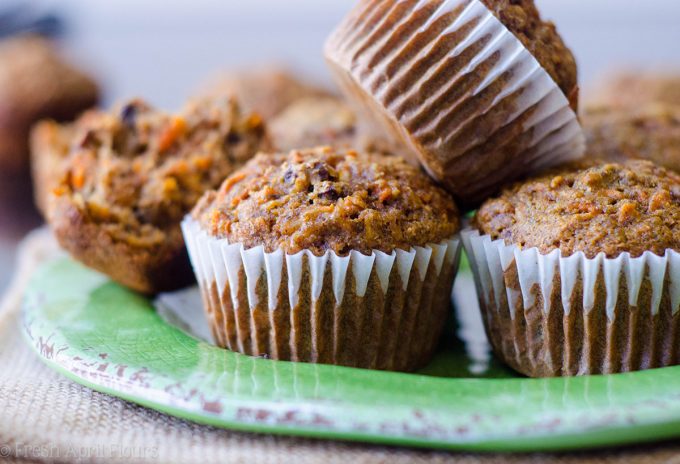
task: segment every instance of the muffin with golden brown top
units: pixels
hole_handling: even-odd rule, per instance
[[[51,118],[61,121],[70,120],[97,103],[99,95],[99,89],[93,79],[64,60],[46,39],[28,36],[9,39],[0,41],[0,132],[0,174],[15,175],[27,170],[29,162],[28,151],[29,130],[34,123],[43,118]]]
[[[107,274],[115,280],[137,291],[149,293],[173,289],[190,281],[190,271],[180,228],[181,219],[193,207],[204,192],[217,187],[232,172],[256,153],[269,147],[262,120],[258,115],[243,116],[234,101],[202,102],[188,105],[180,114],[167,114],[153,109],[141,100],[134,100],[109,113],[92,112],[85,115],[64,132],[70,134],[67,153],[61,163],[60,176],[48,203],[48,220],[63,248],[85,264]],[[63,156],[62,140],[58,138],[56,150]]]
[[[620,161],[628,159],[646,159],[680,173],[680,106],[657,103],[628,109],[608,107],[589,108],[582,117],[583,126],[586,134],[589,152],[592,156],[613,161]]]
[[[397,141],[404,156],[423,165],[430,175],[450,192],[463,208],[473,209],[505,184],[541,170],[582,156],[586,144],[576,114],[578,99],[577,68],[574,58],[552,23],[543,20],[532,0],[466,0],[390,1],[361,0],[327,40],[325,54],[333,74],[348,98],[361,110],[359,118],[370,122],[384,137]]]
[[[555,171],[508,188],[499,197],[486,201],[473,220],[475,230],[464,233],[464,240],[474,268],[489,337],[497,353],[512,367],[529,376],[607,374],[680,364],[680,340],[675,329],[680,323],[678,296],[672,291],[680,282],[680,176],[646,161],[629,161],[619,164],[599,164],[586,168]]]
[[[293,72],[281,66],[270,65],[251,69],[221,74],[211,79],[197,94],[202,98],[237,98],[245,110],[258,112],[267,120],[277,116],[290,105],[299,99],[313,97],[326,97],[332,95],[328,89],[306,82]]]
[[[258,156],[224,182],[220,190],[206,194],[184,225],[190,252],[203,291],[207,312],[217,342],[222,346],[251,355],[264,355],[278,359],[396,370],[413,370],[428,362],[438,341],[448,310],[448,300],[457,264],[459,217],[454,201],[419,171],[398,158],[319,148],[269,156]],[[220,250],[224,260],[206,260],[205,250]]]
[[[500,197],[486,202],[476,214],[474,225],[494,239],[502,239],[523,249],[536,248],[544,255],[558,248],[565,257],[580,251],[591,259],[603,252],[607,258],[615,258],[626,251],[633,257],[638,257],[648,250],[662,257],[668,249],[680,250],[680,176],[648,162],[632,161],[625,164],[605,164],[580,171],[552,174],[525,182],[503,192]]]
[[[341,100],[333,97],[309,97],[298,100],[287,107],[284,111],[271,121],[270,128],[272,139],[278,150],[286,151],[308,147],[313,147],[327,145],[339,147],[357,148],[356,144],[359,142],[357,134],[357,119],[353,110]]]
[[[224,238],[233,243],[243,243],[246,248],[263,245],[268,253],[280,249],[291,255],[306,249],[322,256],[328,250],[345,257],[352,249],[368,255],[375,249],[389,254],[396,249],[408,250],[412,247],[440,242],[453,236],[459,230],[459,214],[451,198],[417,170],[398,158],[375,155],[361,155],[355,152],[337,152],[329,147],[304,151],[293,151],[286,155],[260,155],[227,181],[217,193],[208,194],[194,212],[206,231],[217,238]]]

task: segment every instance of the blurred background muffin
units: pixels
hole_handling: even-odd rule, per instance
[[[332,97],[309,97],[296,100],[271,121],[270,128],[273,140],[278,149],[283,151],[325,145],[332,145],[338,147],[346,146],[353,147],[357,142],[357,121],[355,113],[348,105],[338,98]]]
[[[589,90],[586,96],[586,104],[590,107],[606,107],[610,108],[635,110],[642,106],[655,103],[667,104],[680,106],[680,72],[641,70],[634,70],[619,72],[610,72],[598,80]]]
[[[277,116],[291,104],[303,98],[320,97],[326,97],[331,95],[330,91],[320,86],[315,86],[285,67],[270,65],[219,74],[215,76],[200,89],[197,93],[199,97],[237,97],[245,110],[257,112],[267,119]]]
[[[680,106],[664,103],[642,103],[638,106],[629,108],[607,107],[599,107],[587,109],[582,117],[590,156],[613,161],[621,161],[627,159],[647,159],[667,168],[680,172]]]
[[[68,121],[99,101],[99,87],[92,78],[65,59],[50,38],[37,35],[41,33],[52,35],[59,31],[59,21],[52,16],[27,17],[27,12],[19,9],[6,12],[0,25],[0,31],[5,31],[5,37],[0,39],[0,120],[0,228],[6,234],[19,234],[39,222],[32,206],[29,170],[29,133],[32,125],[43,118],[51,118],[60,121]]]
[[[586,134],[589,151],[592,156],[614,161],[621,161],[627,159],[647,159],[667,168],[680,172],[680,72],[643,70],[631,71],[610,72],[596,82],[587,93],[582,117],[582,121]]]
[[[0,164],[3,173],[15,173],[24,172],[28,166],[28,136],[31,126],[37,121],[43,118],[50,118],[60,121],[70,120],[86,109],[95,105],[99,97],[99,89],[93,79],[64,60],[48,40],[35,36],[21,36],[0,41],[0,124]]]

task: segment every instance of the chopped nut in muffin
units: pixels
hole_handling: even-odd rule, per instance
[[[89,112],[65,131],[71,133],[69,147],[55,188],[48,204],[48,218],[61,245],[76,258],[129,287],[147,293],[174,288],[186,282],[190,272],[179,224],[205,191],[218,187],[229,174],[261,150],[269,147],[262,119],[257,115],[243,116],[235,102],[224,100],[214,102],[203,101],[190,105],[178,114],[167,114],[154,110],[139,99],[122,106],[111,113]]]

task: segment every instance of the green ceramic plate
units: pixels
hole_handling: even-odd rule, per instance
[[[44,266],[35,276],[25,299],[24,331],[32,347],[52,367],[83,385],[166,413],[200,423],[240,430],[435,448],[496,451],[526,451],[568,449],[631,443],[680,436],[680,368],[669,368],[625,375],[538,380],[515,377],[510,371],[492,361],[489,369],[484,370],[467,358],[461,342],[445,348],[429,368],[417,375],[281,362],[246,357],[202,343],[163,321],[154,311],[150,301],[116,285],[104,277],[64,258]]]

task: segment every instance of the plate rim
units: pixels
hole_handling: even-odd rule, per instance
[[[633,426],[623,424],[594,426],[575,433],[528,433],[523,436],[512,434],[502,437],[494,437],[470,440],[462,439],[455,441],[426,437],[417,438],[386,433],[380,434],[338,429],[329,429],[300,425],[271,425],[260,422],[239,421],[213,414],[200,413],[193,409],[167,404],[160,400],[154,400],[150,388],[146,393],[130,392],[124,381],[113,381],[111,386],[96,382],[74,372],[64,365],[42,353],[30,333],[28,318],[34,311],[27,302],[43,272],[61,263],[82,266],[67,258],[58,258],[42,264],[32,276],[22,304],[21,333],[33,351],[47,366],[73,381],[90,389],[166,414],[196,423],[239,431],[322,439],[326,439],[377,444],[458,451],[495,452],[539,452],[575,450],[619,446],[658,441],[680,436],[680,400],[677,410],[660,420],[650,420],[638,423]],[[414,376],[419,378],[426,377],[430,381],[451,383],[464,382],[528,382],[545,379],[450,379],[436,378],[415,374],[375,372],[384,375]],[[680,373],[680,366],[627,374],[618,374],[623,376],[648,375],[654,371],[668,371],[672,369]],[[201,342],[173,327],[184,336],[196,341],[198,345],[211,350],[225,351],[220,348]],[[290,363],[261,359],[254,362],[276,363],[305,365],[301,363]],[[362,369],[326,366],[344,370],[370,372]],[[237,398],[225,398],[226,404],[236,403]],[[120,287],[122,291],[137,297],[141,296]],[[155,313],[160,324],[168,325]],[[102,283],[110,283],[107,279],[102,276]],[[57,330],[57,325],[52,325],[51,329]],[[96,272],[83,268],[86,272]]]

